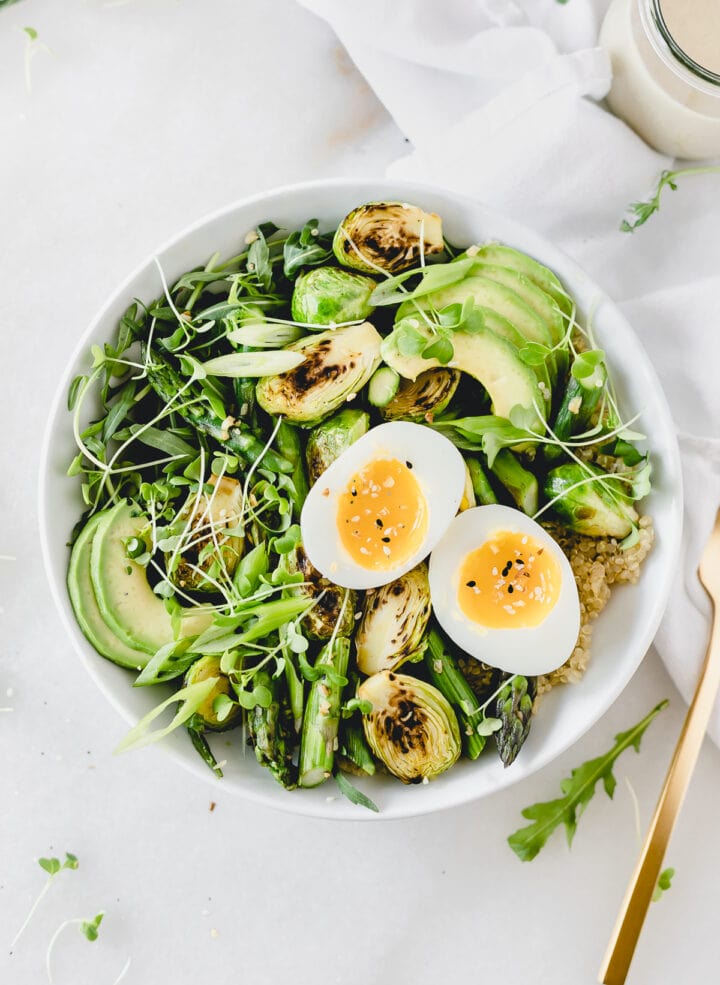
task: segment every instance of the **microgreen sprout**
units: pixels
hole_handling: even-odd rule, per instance
[[[38,53],[42,52],[51,55],[52,51],[46,44],[42,43],[39,39],[38,31],[32,27],[28,26],[21,29],[26,36],[24,64],[25,78],[26,87],[29,94],[32,92],[32,82],[31,63]]]
[[[620,225],[620,231],[632,233],[660,209],[662,192],[666,187],[673,191],[677,190],[678,179],[694,175],[720,173],[720,165],[680,169],[674,171],[665,170],[660,174],[655,191],[648,199],[632,203],[628,210],[632,220],[623,219]]]
[[[39,858],[38,863],[48,877],[43,887],[33,903],[22,925],[16,934],[10,946],[14,947],[27,926],[40,903],[59,874],[65,870],[74,870],[78,868],[79,864],[78,858],[73,853],[66,853],[64,861],[54,857],[48,858]]]

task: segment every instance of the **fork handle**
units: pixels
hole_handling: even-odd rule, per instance
[[[703,741],[720,683],[720,618],[714,609],[712,630],[706,656],[695,693],[687,714],[644,844],[626,892],[599,975],[599,981],[605,985],[621,985],[625,982],[647,911],[659,877],[666,849],[687,790]]]

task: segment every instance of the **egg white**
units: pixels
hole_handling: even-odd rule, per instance
[[[310,490],[301,512],[301,535],[305,551],[312,564],[326,577],[338,586],[363,590],[381,586],[406,573],[426,557],[439,541],[458,510],[465,483],[465,466],[461,454],[448,439],[427,427],[409,422],[388,422],[373,428],[347,449],[320,477]],[[365,568],[356,563],[341,543],[337,526],[339,498],[346,489],[352,477],[369,464],[378,459],[394,459],[412,462],[412,471],[427,504],[427,525],[424,538],[417,550],[403,562],[380,570]]]
[[[429,577],[433,610],[442,628],[466,653],[508,673],[535,676],[549,673],[559,667],[568,659],[576,644],[580,626],[580,608],[576,582],[569,561],[556,541],[537,523],[519,510],[500,505],[486,505],[467,510],[456,517],[431,555],[429,567]],[[535,627],[498,629],[483,627],[466,616],[460,607],[458,596],[460,573],[465,558],[499,531],[509,531],[529,535],[551,552],[558,564],[561,574],[561,584],[556,603],[543,621]]]

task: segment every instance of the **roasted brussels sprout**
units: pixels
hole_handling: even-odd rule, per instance
[[[289,589],[294,596],[307,598],[309,602],[319,598],[318,602],[303,619],[303,626],[306,633],[311,639],[324,640],[330,639],[337,625],[336,635],[349,636],[353,631],[356,600],[356,592],[338,587],[323,576],[311,563],[301,544],[285,557],[285,567],[292,573],[301,573],[306,584],[301,586],[294,586]],[[348,596],[342,619],[338,623],[346,591]]]
[[[218,697],[223,696],[234,697],[233,691],[229,677],[222,673],[220,669],[220,657],[215,655],[207,655],[200,658],[190,667],[185,676],[184,685],[188,686],[214,677],[218,679],[210,694],[198,708],[193,716],[193,728],[200,730],[223,731],[235,727],[238,723],[242,713],[241,707],[237,704],[232,706],[228,714],[220,718],[214,708],[214,703]]]
[[[379,269],[393,274],[418,264],[422,254],[426,257],[443,251],[444,247],[441,219],[437,214],[425,212],[416,206],[398,202],[377,202],[363,205],[350,212],[340,224],[334,236],[333,250],[338,261],[346,266],[364,273],[373,273]]]
[[[256,390],[258,402],[267,413],[283,416],[294,422],[310,426],[328,417],[346,401],[351,400],[368,381],[380,362],[380,336],[368,321],[361,324],[323,332],[292,344],[288,348],[297,350],[305,356],[304,362],[289,372],[259,379]]]
[[[450,704],[437,688],[422,680],[388,671],[383,671],[366,679],[358,690],[358,697],[371,703],[374,709],[363,718],[365,734],[374,755],[384,763],[390,772],[406,783],[417,783],[434,778],[455,764],[461,753],[461,743],[457,719]]]
[[[242,507],[242,486],[236,479],[226,476],[219,479],[213,475],[207,482],[214,488],[211,493],[203,493],[199,498],[192,492],[179,514],[177,526],[178,548],[166,552],[165,557],[168,576],[180,589],[207,593],[218,592],[217,584],[232,577],[243,551],[243,536],[231,531],[237,531]],[[183,534],[189,518],[190,522],[187,531]]]
[[[369,430],[369,415],[364,411],[346,408],[331,417],[314,428],[309,435],[306,447],[306,461],[310,485],[314,484],[326,469],[352,444]]]
[[[525,677],[521,675],[515,675],[510,678],[499,694],[496,703],[496,714],[501,723],[500,728],[494,734],[499,754],[504,766],[508,767],[516,758],[529,733],[533,711],[534,702],[537,692],[537,682],[535,677]]]
[[[611,537],[622,539],[629,535],[638,518],[637,513],[628,499],[622,483],[595,466],[566,463],[555,468],[547,474],[544,491],[549,500],[561,496],[553,505],[553,510],[563,523],[578,533],[592,537]],[[598,482],[588,481],[589,475],[598,477]]]
[[[375,281],[360,274],[332,267],[316,267],[300,275],[296,280],[292,298],[292,317],[295,321],[311,325],[325,326],[366,319],[375,309],[369,302],[369,297],[377,285]]]
[[[363,615],[356,633],[357,665],[362,672],[369,675],[380,671],[393,669],[418,652],[427,626],[431,608],[427,566],[423,563],[390,583],[366,593],[363,608]]]
[[[383,417],[388,420],[404,419],[416,422],[431,420],[435,414],[439,414],[447,407],[457,388],[461,375],[459,371],[453,369],[437,368],[424,371],[414,380],[402,378],[397,393],[382,409]]]

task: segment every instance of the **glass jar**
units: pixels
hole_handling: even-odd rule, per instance
[[[673,157],[700,159],[720,156],[720,75],[698,64],[679,45],[669,30],[662,12],[662,0],[613,0],[601,29],[600,43],[610,53],[613,69],[613,83],[608,99],[609,107],[652,146]]]

